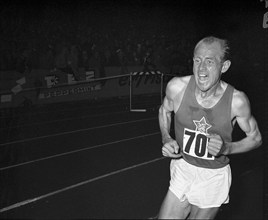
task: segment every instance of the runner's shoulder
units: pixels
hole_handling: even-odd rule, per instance
[[[191,77],[192,76],[185,76],[181,77],[175,77],[173,78],[168,82],[166,91],[167,95],[171,97],[175,96],[179,93],[184,91],[186,88],[188,84]]]
[[[246,110],[250,111],[250,102],[245,92],[235,89],[234,88],[232,103],[232,107],[233,111],[244,112]]]

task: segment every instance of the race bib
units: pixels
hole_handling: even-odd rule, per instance
[[[183,152],[194,157],[203,159],[208,160],[214,160],[215,157],[209,153],[207,147],[209,139],[204,133],[196,130],[192,130],[184,128],[183,141]]]

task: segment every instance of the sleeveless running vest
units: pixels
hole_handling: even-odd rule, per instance
[[[212,156],[207,150],[208,138],[206,135],[215,133],[220,135],[225,142],[232,142],[232,136],[233,126],[231,120],[231,105],[234,88],[229,83],[223,95],[217,103],[211,108],[203,108],[197,101],[195,95],[195,80],[192,75],[186,89],[181,104],[174,117],[175,123],[175,132],[176,140],[180,147],[180,151],[184,159],[191,164],[199,167],[215,169],[226,166],[229,162],[229,157],[222,155],[216,157]]]

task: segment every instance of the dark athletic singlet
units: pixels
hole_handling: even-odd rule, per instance
[[[195,95],[195,80],[193,76],[191,76],[182,100],[181,104],[174,117],[175,123],[175,130],[176,140],[180,146],[183,157],[190,164],[200,167],[216,169],[226,166],[229,162],[229,158],[223,155],[215,157],[208,153],[207,147],[208,139],[206,134],[219,134],[225,142],[232,142],[232,134],[233,128],[231,120],[231,105],[234,88],[229,83],[223,95],[217,103],[211,108],[203,108],[197,101]]]

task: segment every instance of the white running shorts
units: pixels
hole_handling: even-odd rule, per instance
[[[170,165],[170,184],[169,189],[178,197],[180,201],[188,200],[190,204],[196,205],[200,208],[205,208],[220,207],[221,205],[229,202],[229,192],[231,184],[231,178],[232,180],[230,165],[226,165],[224,168],[214,169],[202,168],[192,165],[188,163],[183,159],[172,159]]]

